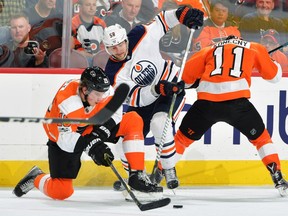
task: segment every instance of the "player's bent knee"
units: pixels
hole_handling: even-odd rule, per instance
[[[151,120],[150,127],[152,132],[155,138],[156,137],[161,137],[164,129],[165,124],[167,117],[167,113],[163,112],[158,112],[154,114]],[[171,127],[167,128],[170,129],[172,130],[172,127]]]
[[[138,130],[142,131],[143,129],[144,124],[142,119],[141,116],[136,113],[137,112],[131,111],[133,112],[129,112],[124,115],[127,115],[126,122],[129,126],[129,130],[130,129],[134,131],[135,130],[139,131]]]
[[[144,125],[143,120],[139,114],[133,111],[130,112],[126,113],[123,116],[121,124],[119,133],[125,137],[125,139],[129,139],[137,137],[137,139],[144,139],[143,130]]]
[[[52,198],[55,199],[60,200],[64,200],[70,197],[74,192],[73,183],[72,184],[72,179],[53,179],[50,183],[47,188],[47,195]]]

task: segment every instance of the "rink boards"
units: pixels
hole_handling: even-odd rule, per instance
[[[182,159],[177,165],[177,170],[181,185],[262,185],[271,184],[271,178],[259,159],[257,151],[244,136],[230,126],[223,123],[218,123],[211,128],[202,139],[196,142],[188,148]],[[17,73],[0,73],[0,95],[1,101],[0,116],[19,116],[42,117],[60,85],[67,80],[79,77],[79,70],[72,70],[65,74],[58,74],[59,70],[51,71],[55,74],[48,74],[46,70],[38,70],[37,74]],[[41,124],[5,123],[0,123],[0,186],[12,186],[35,164],[39,165],[44,171],[48,172],[46,138],[44,131]],[[251,90],[252,95],[251,101],[259,111],[272,137],[282,162],[282,169],[284,174],[288,175],[288,124],[287,119],[288,111],[287,92],[288,84],[286,75],[278,84],[272,84],[259,77],[253,77]],[[110,168],[98,167],[84,154],[81,171],[74,185],[81,186],[92,186],[111,185],[116,179]],[[155,151],[151,138],[146,140],[146,163],[147,171],[150,172],[155,156]],[[195,90],[188,90],[186,104],[176,125],[176,129],[185,113],[196,98]],[[124,177],[125,175],[117,156],[115,164]],[[114,146],[111,147],[116,154]]]

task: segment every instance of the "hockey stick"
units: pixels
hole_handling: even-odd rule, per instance
[[[110,167],[127,191],[135,203],[139,208],[142,211],[144,211],[162,207],[168,205],[171,201],[171,199],[169,198],[165,198],[147,203],[144,204],[142,203],[138,200],[133,192],[130,187],[124,180],[115,167],[109,157],[105,152],[104,157],[105,161],[106,160]]]
[[[52,118],[30,117],[0,117],[0,122],[5,122],[32,123],[41,123],[50,124],[54,123],[67,124],[65,123],[72,124],[102,124],[111,118],[111,117],[123,103],[125,100],[127,96],[129,91],[129,87],[128,85],[123,83],[123,84],[119,85],[114,94],[112,98],[103,109],[102,109],[92,117],[90,118],[81,119],[57,118]]]
[[[285,43],[273,49],[268,52],[270,54],[288,45],[288,42]]]
[[[166,119],[162,135],[159,146],[158,147],[156,157],[152,171],[150,178],[153,183],[155,180],[155,176],[157,169],[158,165],[161,155],[163,147],[166,137],[168,128],[172,121],[173,115],[173,111],[177,96],[178,95],[174,93],[172,99],[168,114],[168,115]],[[185,51],[181,64],[180,70],[177,78],[177,82],[180,82],[182,77],[183,72],[185,67],[185,65],[188,55],[189,50],[192,42],[192,38],[195,31],[195,29],[191,29],[190,32],[189,37]]]

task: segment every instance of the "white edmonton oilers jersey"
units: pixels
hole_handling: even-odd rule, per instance
[[[149,105],[155,101],[159,97],[151,92],[151,88],[161,80],[167,80],[171,81],[176,75],[180,68],[170,61],[164,60],[160,52],[159,41],[169,28],[179,24],[174,11],[162,12],[158,15],[155,18],[151,23],[137,26],[129,32],[128,36],[129,42],[128,54],[125,60],[121,61],[116,61],[110,57],[106,66],[105,71],[114,87],[117,87],[119,84],[124,83],[128,84],[130,88],[130,92],[126,101],[127,105],[135,107],[140,107]]]

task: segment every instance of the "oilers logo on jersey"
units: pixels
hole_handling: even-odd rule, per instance
[[[155,65],[149,61],[145,60],[144,60],[137,62],[133,67],[131,73],[131,78],[134,82],[140,86],[146,86],[151,85],[157,73],[157,69]]]

